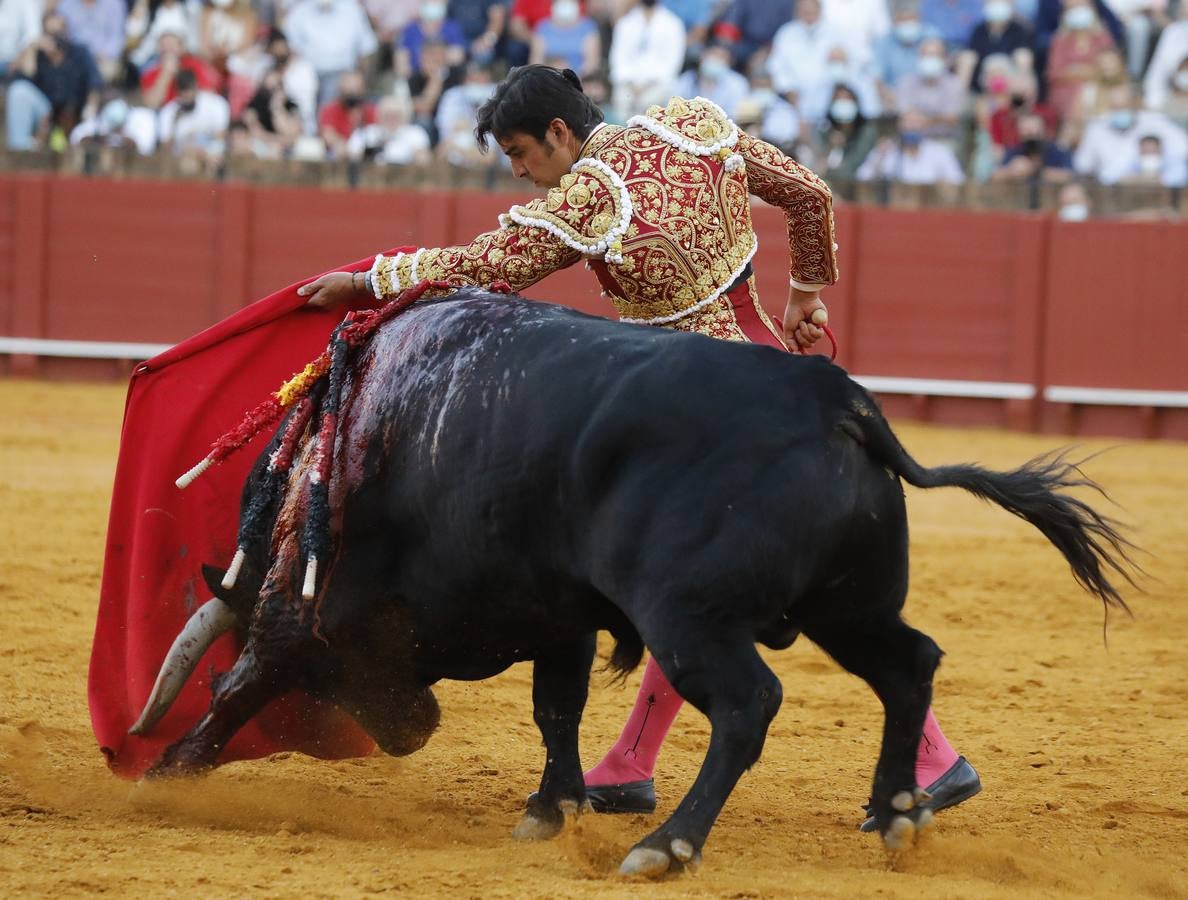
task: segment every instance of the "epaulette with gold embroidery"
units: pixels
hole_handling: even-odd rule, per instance
[[[624,180],[609,166],[600,160],[586,157],[578,160],[560,182],[559,186],[550,190],[545,198],[525,205],[514,206],[500,218],[500,224],[505,228],[515,225],[543,228],[557,237],[568,246],[586,255],[603,256],[607,263],[622,263],[622,239],[629,227],[633,214],[633,206]]]
[[[666,107],[652,106],[645,115],[632,117],[627,125],[643,128],[662,140],[690,154],[705,157],[716,157],[723,162],[727,171],[733,171],[745,164],[743,158],[732,150],[738,142],[738,129],[722,108],[712,101],[701,97],[689,100],[673,96]]]

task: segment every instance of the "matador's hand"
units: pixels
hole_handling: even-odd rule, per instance
[[[327,308],[349,300],[366,291],[363,273],[341,272],[334,272],[322,276],[298,289],[298,295],[309,297],[308,304],[316,307]]]
[[[783,322],[785,342],[790,349],[807,349],[824,335],[823,327],[828,321],[828,314],[825,306],[820,299],[819,292],[808,292],[791,288]]]

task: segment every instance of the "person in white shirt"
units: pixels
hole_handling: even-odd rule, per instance
[[[829,52],[834,46],[847,46],[847,37],[822,19],[820,0],[800,0],[796,4],[794,20],[785,24],[776,32],[766,66],[774,89],[786,98],[788,94],[800,94],[811,85],[824,80]]]
[[[1171,78],[1184,58],[1188,57],[1188,0],[1180,0],[1178,18],[1162,31],[1144,77],[1143,86],[1145,104],[1151,108],[1161,108],[1167,96]]]
[[[890,31],[891,24],[887,0],[822,0],[822,15],[824,22],[842,34],[847,41],[850,57],[864,65],[872,57],[874,45]]]
[[[943,141],[928,138],[924,134],[925,118],[917,113],[909,112],[900,117],[900,140],[882,139],[857,171],[857,178],[862,181],[885,179],[903,184],[924,185],[946,184],[959,185],[965,182],[964,173],[951,147]]]
[[[617,118],[621,121],[644,112],[650,105],[666,103],[670,99],[684,60],[686,35],[683,23],[676,15],[658,4],[657,0],[638,0],[635,6],[615,23],[611,40],[608,71],[613,93],[612,102]]]
[[[882,114],[883,108],[876,80],[870,68],[855,64],[849,58],[847,46],[843,44],[836,44],[827,49],[825,66],[817,75],[798,90],[798,109],[802,118],[814,128],[819,128],[824,122],[836,87],[843,84],[857,97],[862,115],[868,119],[876,119]]]
[[[398,165],[423,165],[429,162],[431,143],[429,134],[420,126],[412,123],[412,104],[408,98],[390,94],[380,99],[376,106],[376,123],[362,126],[353,132],[347,144],[347,157],[353,160],[373,159],[376,163]]]
[[[178,72],[175,81],[177,92],[175,99],[164,106],[160,111],[158,126],[161,146],[177,155],[197,158],[204,163],[219,161],[223,156],[225,135],[231,119],[228,102],[216,93],[199,89],[194,72],[184,69]]]
[[[1092,177],[1103,184],[1114,184],[1133,173],[1142,138],[1152,136],[1159,139],[1168,172],[1181,172],[1188,163],[1188,132],[1177,126],[1164,114],[1150,110],[1138,109],[1133,89],[1128,83],[1111,89],[1108,98],[1109,108],[1107,112],[1091,120],[1086,127],[1084,135],[1073,156],[1073,168],[1080,174]]]
[[[24,49],[31,44],[41,33],[42,5],[40,0],[0,0],[0,78],[4,75]]]
[[[364,68],[364,61],[378,50],[378,42],[365,12],[357,0],[303,0],[287,14],[285,29],[290,45],[298,54],[312,65],[319,78],[319,106],[328,101],[335,95],[338,78],[342,73]]]
[[[675,93],[679,96],[688,98],[700,96],[713,101],[732,118],[736,117],[739,104],[751,91],[750,85],[746,77],[731,69],[731,55],[730,50],[718,44],[706,48],[696,69],[689,69],[681,75],[676,84]]]

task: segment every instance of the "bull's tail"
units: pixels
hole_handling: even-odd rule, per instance
[[[1135,546],[1119,533],[1117,522],[1104,516],[1084,501],[1065,492],[1073,488],[1090,488],[1105,497],[1105,492],[1062,452],[1040,456],[1009,472],[996,472],[970,463],[924,468],[908,454],[873,401],[865,395],[853,405],[856,413],[843,424],[843,430],[858,439],[877,462],[918,488],[957,486],[996,504],[1033,525],[1064,555],[1077,582],[1107,606],[1130,611],[1111,579],[1113,574],[1134,585],[1130,570],[1138,568],[1128,554]]]

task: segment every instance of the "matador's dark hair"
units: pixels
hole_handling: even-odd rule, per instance
[[[572,70],[535,64],[513,68],[505,80],[499,84],[493,96],[477,110],[476,139],[481,149],[486,152],[489,134],[499,140],[518,132],[528,133],[538,141],[543,140],[553,118],[561,118],[581,141],[605,118],[598,106],[584,94],[579,76]]]

